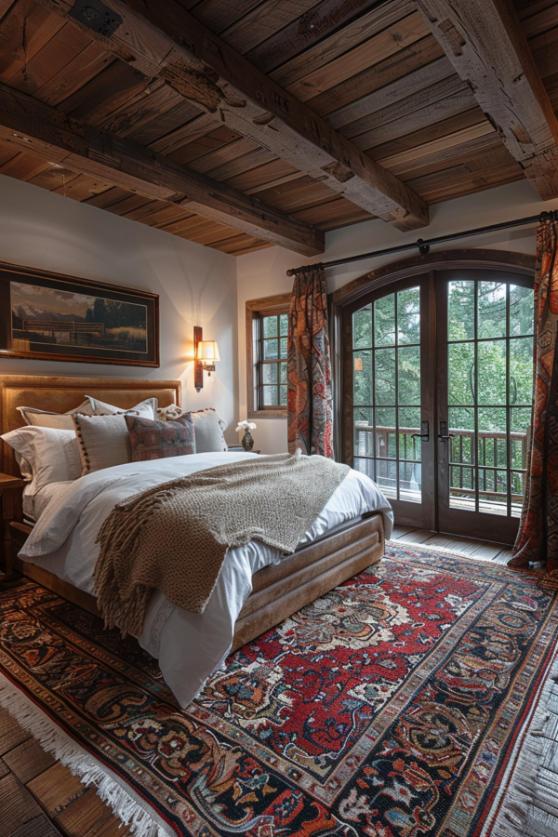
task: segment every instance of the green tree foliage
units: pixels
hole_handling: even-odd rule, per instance
[[[519,285],[487,281],[458,280],[450,282],[448,288],[448,396],[450,429],[470,431],[472,436],[463,436],[457,452],[454,444],[452,451],[453,461],[474,462],[473,435],[475,425],[475,404],[479,432],[506,434],[506,404],[511,405],[511,432],[526,434],[530,425],[533,379],[533,291]],[[355,421],[371,423],[371,404],[383,409],[396,407],[396,375],[399,405],[420,405],[420,299],[418,287],[383,296],[353,314],[354,391]],[[490,465],[504,463],[507,455],[506,439],[479,440],[479,461]],[[524,443],[511,438],[511,467],[524,468]],[[413,416],[418,428],[418,411],[399,411],[399,421],[403,427]],[[373,371],[375,378],[375,389],[373,393]],[[395,409],[389,413],[395,420]],[[423,374],[433,374],[429,368]]]

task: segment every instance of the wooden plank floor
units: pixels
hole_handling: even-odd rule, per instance
[[[48,755],[32,737],[14,721],[7,711],[0,709],[0,837],[88,837],[128,837],[130,831],[117,820],[91,787],[87,788],[61,764]]]
[[[121,825],[91,787],[87,788],[63,766],[42,750],[37,742],[15,722],[7,712],[0,709],[0,837],[128,837],[130,831]],[[395,527],[392,540],[446,548],[475,558],[505,563],[511,555],[511,551],[495,544],[436,534],[425,530]]]
[[[453,552],[457,552],[474,559],[492,561],[497,563],[506,564],[511,557],[511,549],[496,543],[441,534],[426,530],[400,527],[395,526],[391,538],[392,540],[446,549]]]

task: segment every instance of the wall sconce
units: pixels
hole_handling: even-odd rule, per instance
[[[221,360],[217,341],[213,340],[203,340],[203,331],[201,327],[195,325],[194,330],[194,349],[195,361],[194,378],[195,390],[200,391],[203,387],[203,372],[206,371],[209,375],[216,370],[215,363]]]

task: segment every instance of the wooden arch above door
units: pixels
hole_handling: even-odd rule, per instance
[[[336,380],[338,443],[338,457],[353,465],[353,454],[362,458],[355,460],[355,467],[366,468],[375,460],[373,478],[376,479],[376,465],[391,469],[390,460],[394,457],[394,474],[400,474],[400,433],[412,433],[417,437],[420,418],[420,433],[429,432],[430,436],[418,437],[418,447],[423,453],[403,454],[403,460],[413,459],[417,462],[416,469],[412,462],[401,461],[401,470],[412,469],[412,476],[404,478],[415,480],[415,473],[421,474],[420,461],[424,460],[422,471],[422,494],[420,488],[421,477],[419,475],[419,490],[423,528],[437,528],[448,526],[448,518],[442,523],[440,492],[444,493],[441,474],[446,471],[450,498],[454,496],[454,488],[449,488],[450,473],[455,473],[451,463],[457,460],[448,452],[453,450],[452,445],[469,434],[471,449],[475,451],[474,469],[469,469],[474,476],[471,488],[477,512],[490,502],[493,514],[506,514],[497,510],[504,490],[504,510],[507,502],[507,517],[516,516],[519,489],[511,489],[517,476],[510,452],[511,415],[516,403],[513,388],[516,379],[521,380],[527,374],[522,366],[520,377],[512,378],[510,385],[510,360],[504,361],[503,379],[498,372],[496,379],[506,381],[502,404],[506,417],[504,430],[507,449],[506,466],[499,465],[498,475],[494,469],[494,483],[496,487],[496,475],[500,479],[499,488],[492,490],[485,479],[488,474],[489,460],[480,458],[478,445],[489,433],[501,437],[500,424],[492,423],[492,417],[487,415],[487,410],[496,408],[500,402],[492,398],[492,385],[488,388],[489,398],[478,396],[482,391],[482,384],[488,378],[491,382],[492,367],[486,367],[486,361],[476,360],[484,356],[487,340],[491,343],[504,340],[501,350],[507,358],[513,358],[519,345],[515,340],[516,333],[510,324],[517,315],[517,298],[529,292],[520,290],[532,285],[535,261],[532,256],[492,250],[467,249],[446,251],[419,256],[383,266],[376,270],[368,272],[339,290],[332,295],[335,330],[335,344],[342,350],[336,352]],[[375,400],[376,385],[375,380],[391,380],[391,373],[384,379],[385,372],[374,373],[375,365],[386,353],[386,342],[376,343],[372,337],[371,349],[361,348],[364,344],[360,342],[353,347],[353,314],[358,311],[359,321],[365,324],[365,334],[369,333],[366,316],[372,316],[372,329],[374,333],[377,314],[366,315],[372,302],[374,311],[382,298],[404,299],[410,294],[418,299],[414,303],[420,323],[420,336],[412,340],[405,335],[415,333],[416,326],[409,332],[399,330],[400,336],[398,340],[398,313],[389,315],[394,319],[395,338],[387,343],[393,343],[394,348],[388,350],[394,354],[394,385],[388,385],[388,400]],[[395,371],[401,362],[405,368],[410,349],[409,342],[416,344],[414,351],[416,370],[414,377],[421,376],[419,403],[423,404],[418,414],[410,408],[405,413],[406,423],[401,424],[403,407],[397,406],[406,403],[407,387],[399,389],[400,373]],[[449,383],[460,379],[447,365],[450,348],[448,341],[458,341],[452,348],[452,352],[457,349],[465,358],[469,357],[468,350],[475,353],[467,380],[471,377],[471,383],[467,385],[463,401],[447,394]],[[465,419],[475,421],[471,431],[467,430],[470,424],[458,422],[448,437],[448,422],[451,412],[455,419],[458,412],[447,409],[449,404],[472,404],[471,408],[466,408]],[[510,540],[516,523],[509,519],[505,525],[494,517],[492,521],[494,530],[494,540]],[[391,501],[404,526],[412,522],[402,520],[407,512],[415,516],[415,509],[406,504],[400,505],[400,476],[393,476],[397,486],[397,502]],[[390,443],[377,435],[394,431],[396,440],[397,453],[389,453]],[[353,375],[370,383],[363,388],[359,383],[359,400],[353,401]],[[522,315],[523,322],[528,324],[520,334],[526,333],[526,339],[532,339],[531,319],[528,313]],[[452,326],[454,337],[447,330],[449,321],[450,298],[454,317],[458,310],[457,325]],[[461,310],[465,313],[463,321],[469,323],[466,336],[456,336],[456,329],[461,330]],[[362,451],[362,440],[365,436],[373,445],[373,451]],[[391,410],[397,418],[383,416],[389,411],[381,405],[393,402],[395,406]],[[365,408],[360,406],[370,397],[374,399],[375,407]],[[471,297],[462,310],[462,288]],[[353,372],[354,357],[359,357],[360,372]],[[408,411],[412,412],[412,424],[408,425],[412,430],[399,430],[410,421]],[[428,472],[435,468],[438,477],[426,477],[425,466]],[[359,439],[354,436],[357,425],[353,424],[358,413]],[[468,526],[474,519],[467,514],[463,518]],[[461,493],[457,500],[452,499],[450,505],[461,504]],[[483,329],[488,321],[492,330],[484,334]],[[483,526],[487,519],[484,513],[478,521]],[[522,349],[529,357],[529,349],[527,343]],[[383,452],[376,450],[376,444],[383,445]],[[416,403],[412,397],[404,407]],[[378,430],[378,417],[380,413],[383,417]],[[490,419],[490,423],[483,425],[481,419]],[[432,370],[432,375],[425,376],[426,370]],[[461,490],[465,492],[469,489],[466,483]],[[371,373],[365,372],[371,362]],[[527,305],[532,306],[532,293]],[[485,480],[484,485],[480,482],[482,475]],[[454,304],[458,293],[457,309]],[[421,447],[421,437],[426,439]],[[494,441],[494,451],[499,442]],[[395,310],[400,311],[398,301]],[[431,498],[425,505],[425,497]],[[406,497],[411,496],[406,488]],[[509,487],[501,489],[503,483]],[[394,419],[395,425],[388,424]],[[385,474],[384,479],[392,480]],[[440,405],[445,398],[445,406]],[[466,468],[459,473],[467,473]],[[444,527],[443,531],[452,531]],[[523,435],[529,431],[522,430]],[[362,341],[362,333],[358,339]],[[405,376],[402,381],[409,380]],[[512,510],[512,494],[514,506]],[[430,502],[430,510],[426,508]],[[420,303],[418,297],[420,291]]]
[[[500,250],[468,248],[470,249],[455,249],[419,255],[383,265],[356,278],[332,293],[331,297],[334,309],[339,309],[356,301],[373,290],[432,270],[458,269],[463,268],[469,269],[482,268],[488,270],[511,270],[522,275],[533,275],[535,267],[535,257],[530,255]]]

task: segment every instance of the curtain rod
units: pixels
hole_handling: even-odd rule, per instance
[[[427,239],[420,238],[413,242],[408,243],[337,259],[326,262],[307,265],[287,270],[287,275],[291,276],[298,272],[312,269],[317,267],[328,268],[351,263],[361,260],[383,256],[416,249],[425,256],[433,245],[456,240],[485,233],[523,226],[547,220],[558,220],[558,210],[544,211],[539,214],[475,228],[447,234]]]

